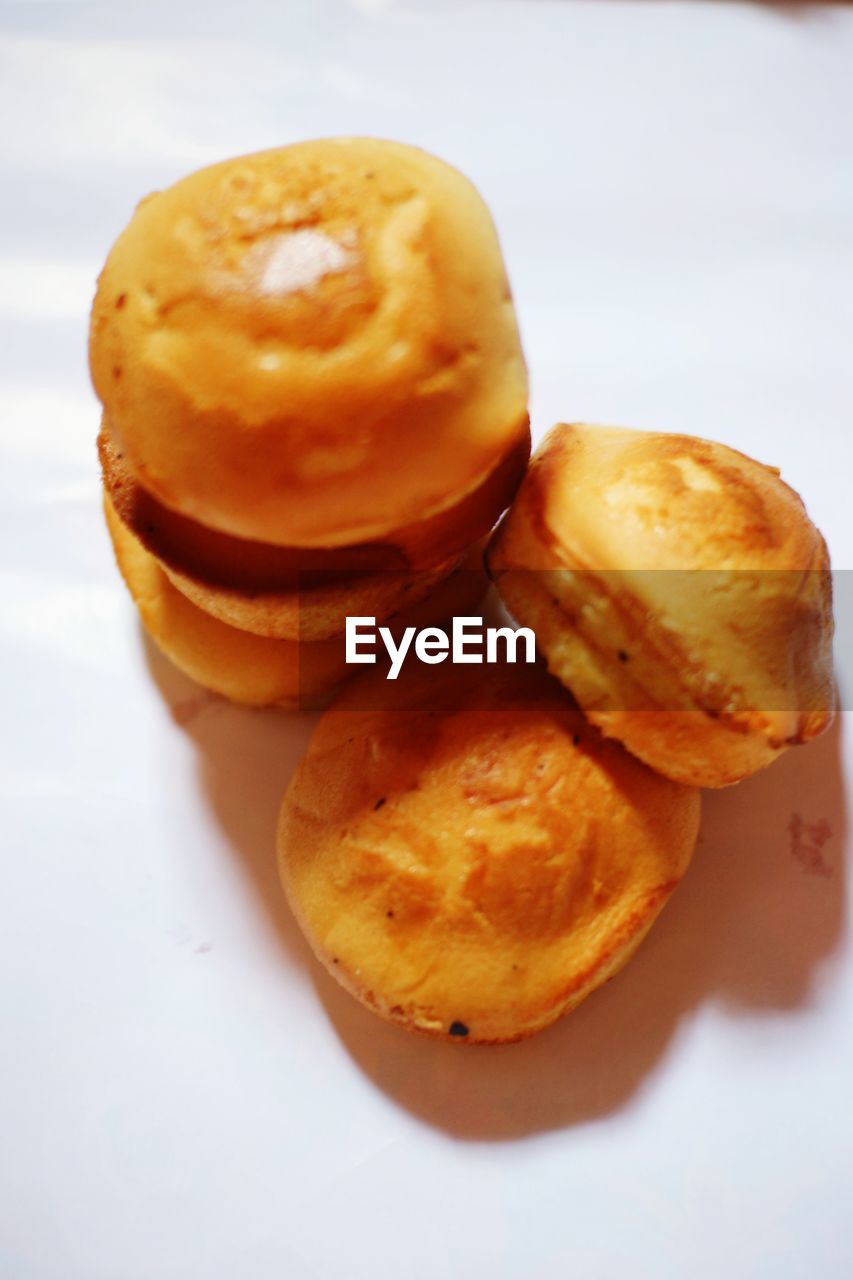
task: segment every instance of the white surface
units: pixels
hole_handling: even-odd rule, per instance
[[[411,1039],[364,1013],[310,964],[276,886],[272,842],[277,802],[311,726],[290,716],[245,713],[203,696],[144,647],[102,531],[93,441],[99,416],[85,373],[86,314],[97,268],[138,197],[207,160],[315,134],[365,131],[421,143],[457,163],[477,181],[495,212],[510,265],[533,377],[535,428],[565,416],[709,434],[782,466],[827,534],[837,566],[853,567],[850,512],[853,159],[853,11],[718,3],[255,4],[24,4],[0,6],[0,276],[3,758],[2,1089],[0,1100],[0,1275],[6,1280],[436,1280],[622,1280],[844,1280],[852,1274],[850,1073],[853,996],[846,917],[845,809],[840,730],[705,806],[703,841],[687,880],[629,970],[566,1022],[519,1048],[473,1051]],[[810,873],[791,855],[791,812],[830,822],[826,876]]]

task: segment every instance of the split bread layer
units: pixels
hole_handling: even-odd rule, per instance
[[[173,584],[158,562],[126,528],[105,493],[103,505],[117,563],[150,638],[180,670],[205,687],[236,702],[257,706],[276,705],[292,709],[316,706],[353,671],[347,666],[344,635],[320,641],[297,641],[260,636],[232,627],[199,608]],[[482,568],[482,548],[477,546],[431,596],[394,617],[387,625],[397,637],[409,626],[424,627],[457,613],[470,613],[478,607],[488,584]]]
[[[483,487],[439,518],[394,534],[398,541],[328,549],[284,548],[223,535],[164,507],[138,483],[104,421],[98,442],[104,484],[114,510],[132,535],[158,560],[165,573],[181,592],[209,614],[234,627],[267,637],[310,641],[327,639],[343,632],[347,616],[375,616],[380,622],[425,598],[462,563],[470,547],[488,533],[511,500],[525,472],[530,447],[527,434],[494,468]]]

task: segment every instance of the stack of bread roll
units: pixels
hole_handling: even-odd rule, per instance
[[[90,364],[104,410],[100,441],[107,519],[119,565],[153,640],[198,681],[241,702],[298,705],[319,697],[348,675],[341,636],[348,616],[371,615],[400,627],[470,612],[484,583],[482,540],[508,506],[484,553],[489,574],[510,614],[537,633],[538,665],[408,666],[393,684],[378,669],[349,683],[322,718],[284,799],[278,833],[280,875],[291,905],[320,962],[369,1009],[408,1028],[471,1045],[515,1041],[547,1026],[615,974],[634,952],[687,869],[699,829],[699,788],[732,785],[825,730],[834,715],[830,567],[825,542],[777,471],[724,446],[686,436],[564,424],[553,429],[528,468],[526,374],[503,263],[490,216],[470,183],[439,160],[401,144],[352,139],[306,143],[213,166],[144,201],[109,256],[94,303]]]
[[[89,356],[93,380],[104,409],[99,443],[107,517],[120,567],[153,640],[198,681],[241,702],[294,704],[315,699],[345,675],[343,635],[347,615],[365,615],[407,626],[465,611],[465,600],[486,586],[481,573],[457,573],[472,545],[489,531],[521,481],[529,454],[526,371],[505,271],[491,217],[474,187],[456,170],[415,148],[367,139],[336,139],[300,144],[221,163],[145,199],[107,257],[93,307]]]

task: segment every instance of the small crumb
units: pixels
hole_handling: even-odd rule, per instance
[[[207,954],[212,950],[213,944],[210,942],[203,942],[194,948],[196,954]]]
[[[832,835],[832,829],[824,817],[813,823],[806,822],[800,813],[793,812],[788,825],[791,854],[801,865],[805,872],[825,878],[832,877],[833,869],[823,855],[822,849]]]

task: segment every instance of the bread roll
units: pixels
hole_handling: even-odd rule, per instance
[[[487,555],[490,572],[507,607],[520,623],[532,627],[551,671],[571,690],[590,720],[659,772],[688,784],[715,788],[735,782],[771,762],[786,746],[807,741],[826,729],[833,716],[831,584],[827,548],[796,493],[782,481],[777,471],[727,447],[692,437],[562,424],[552,431],[537,453],[514,504],[493,537]]]
[[[286,547],[339,547],[382,539],[415,523],[437,518],[472,494],[527,436],[527,380],[512,303],[495,229],[483,201],[468,180],[441,160],[409,146],[364,137],[305,142],[228,161],[199,171],[143,201],[112,249],[98,283],[90,336],[90,369],[115,439],[138,483],[166,507],[223,534]]]
[[[332,976],[373,1011],[405,1027],[472,1044],[515,1041],[544,1028],[616,973],[632,954],[685,871],[697,836],[699,793],[666,781],[589,726],[558,684],[535,666],[480,667],[475,680],[466,667],[407,668],[394,685],[375,675],[352,682],[321,719],[285,797],[279,825],[279,867],[289,902],[316,954]]]

